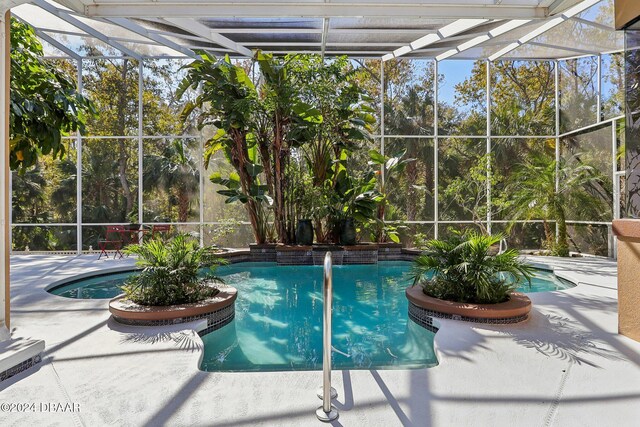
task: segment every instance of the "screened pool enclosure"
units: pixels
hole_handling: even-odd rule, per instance
[[[563,189],[562,169],[588,164],[601,178],[578,189],[585,197],[571,197],[567,218],[571,250],[607,256],[616,254],[610,223],[625,211],[624,188],[624,36],[614,30],[613,1],[601,0],[555,2],[540,0],[491,2],[464,1],[457,5],[430,9],[429,17],[420,16],[426,3],[406,1],[397,6],[375,3],[357,8],[359,2],[327,3],[321,13],[314,2],[280,2],[278,8],[238,1],[215,6],[215,18],[205,12],[206,2],[185,3],[173,18],[167,2],[155,2],[153,10],[140,3],[36,0],[11,9],[15,18],[33,26],[50,60],[75,73],[78,87],[95,102],[99,114],[89,122],[86,134],[67,136],[68,154],[63,160],[42,159],[36,168],[22,175],[13,173],[12,251],[77,251],[93,249],[106,224],[174,224],[178,229],[199,234],[203,243],[245,248],[253,239],[242,204],[228,204],[208,177],[214,172],[232,170],[223,155],[216,156],[205,171],[202,150],[211,130],[198,131],[194,123],[183,123],[178,116],[189,96],[178,99],[175,92],[185,73],[181,67],[198,58],[194,51],[203,50],[218,56],[227,54],[248,69],[255,80],[261,77],[248,58],[257,49],[278,54],[316,54],[331,62],[336,56],[348,55],[351,68],[374,102],[376,123],[370,143],[359,148],[364,154],[374,147],[389,156],[405,151],[414,161],[400,175],[385,177],[392,207],[386,219],[402,225],[403,244],[413,246],[416,239],[442,237],[452,229],[474,227],[490,232],[508,232],[511,247],[538,249],[543,245],[545,224],[542,217],[520,218],[514,226],[508,185],[518,166],[532,157],[555,165],[555,189]],[[187,162],[171,161],[180,154]]]

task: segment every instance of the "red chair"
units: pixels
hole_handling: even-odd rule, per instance
[[[115,225],[106,227],[105,238],[98,241],[98,246],[101,252],[98,259],[100,259],[103,255],[108,258],[107,250],[111,249],[115,251],[114,256],[114,260],[118,254],[122,259],[123,255],[121,251],[123,244],[123,236],[126,231],[124,226],[118,225]]]
[[[171,225],[153,225],[152,228],[151,232],[152,236],[152,240],[156,238],[156,233],[160,235],[163,237],[167,234],[171,232]]]

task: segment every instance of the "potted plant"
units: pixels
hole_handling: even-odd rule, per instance
[[[413,262],[412,275],[414,285],[420,285],[425,294],[437,298],[456,302],[469,303],[492,304],[508,301],[510,294],[519,283],[531,280],[533,269],[518,257],[518,252],[512,249],[495,255],[491,255],[491,248],[504,238],[500,234],[492,236],[470,232],[466,234],[456,233],[447,240],[432,240],[428,242],[422,254]]]
[[[523,282],[530,282],[532,275],[532,268],[519,258],[516,250],[509,250],[496,254],[491,254],[491,248],[502,239],[502,235],[492,236],[471,232],[466,234],[457,233],[445,240],[430,240],[426,245],[424,252],[415,260],[412,268],[413,286],[407,289],[406,293],[410,303],[424,310],[439,313],[442,317],[453,316],[465,319],[480,319],[491,322],[518,321],[526,319],[531,308],[531,302],[526,295],[513,292],[516,286]]]
[[[378,204],[383,198],[376,188],[376,179],[375,172],[369,170],[360,176],[350,176],[344,168],[337,176],[335,189],[330,196],[332,201],[330,211],[329,222],[334,228],[334,234],[341,245],[354,245],[357,241],[357,226],[375,220],[376,211]]]
[[[141,272],[127,280],[123,288],[124,295],[113,299],[108,306],[117,321],[130,324],[163,324],[167,322],[175,323],[195,318],[225,316],[224,321],[229,321],[234,316],[227,314],[220,314],[220,309],[232,305],[238,295],[234,288],[223,286],[223,280],[215,275],[215,269],[226,261],[216,257],[214,248],[199,246],[198,241],[188,234],[181,233],[168,240],[151,239],[141,244],[131,245],[124,249],[124,253],[138,256],[137,266],[142,268]]]

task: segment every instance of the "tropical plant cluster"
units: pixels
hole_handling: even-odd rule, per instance
[[[192,303],[198,302],[214,296],[219,293],[218,285],[224,283],[222,279],[214,275],[216,267],[226,262],[217,257],[213,248],[209,247],[201,247],[198,241],[188,234],[178,234],[168,240],[158,239],[149,240],[141,244],[129,245],[125,250],[126,254],[137,255],[138,259],[136,265],[142,269],[140,273],[132,276],[123,287],[126,298],[137,304],[148,306],[163,306]]]
[[[507,301],[511,292],[521,283],[529,282],[533,275],[531,267],[518,258],[518,252],[512,249],[496,254],[496,245],[505,237],[499,234],[492,236],[475,232],[455,233],[449,238],[441,240],[430,240],[422,253],[413,263],[412,274],[414,285],[422,286],[424,294],[440,299],[465,303],[495,304]]]
[[[365,149],[371,142],[372,126],[375,122],[371,100],[357,82],[353,68],[346,57],[336,58],[327,63],[318,56],[292,55],[281,58],[258,52],[248,70],[226,58],[219,59],[207,54],[188,66],[188,73],[178,91],[179,96],[187,90],[198,92],[198,96],[186,105],[182,115],[185,120],[196,111],[198,128],[213,127],[215,132],[205,145],[205,167],[217,153],[222,152],[235,170],[224,176],[217,171],[210,176],[211,181],[224,187],[219,193],[227,197],[227,203],[240,202],[246,207],[256,243],[274,241],[287,244],[296,243],[296,223],[303,218],[314,221],[316,241],[323,243],[344,243],[343,226],[349,221],[355,221],[360,229],[371,227],[380,236],[384,227],[384,207],[387,202],[379,177],[380,167],[386,167],[389,173],[407,163],[407,159],[389,158],[371,149],[369,163],[358,162],[356,151]],[[397,235],[390,232],[391,239],[397,239]]]

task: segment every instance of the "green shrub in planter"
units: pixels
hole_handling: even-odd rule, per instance
[[[423,253],[414,262],[411,274],[415,285],[421,285],[425,294],[436,298],[458,302],[489,304],[504,302],[509,299],[509,293],[523,281],[529,282],[533,275],[531,267],[518,258],[518,251],[508,250],[497,255],[491,249],[503,239],[502,235],[489,236],[472,232],[467,234],[456,234],[446,240],[431,240],[427,242]]]
[[[222,279],[214,275],[215,268],[227,262],[216,257],[213,248],[209,247],[201,248],[196,240],[188,234],[179,234],[169,240],[160,240],[156,239],[129,246],[125,249],[125,253],[138,256],[137,265],[143,269],[140,274],[130,278],[125,284],[123,291],[128,299],[140,305],[157,306],[164,306],[198,302],[214,296],[219,292],[216,285],[222,283]],[[203,269],[208,270],[206,274],[200,274]]]

